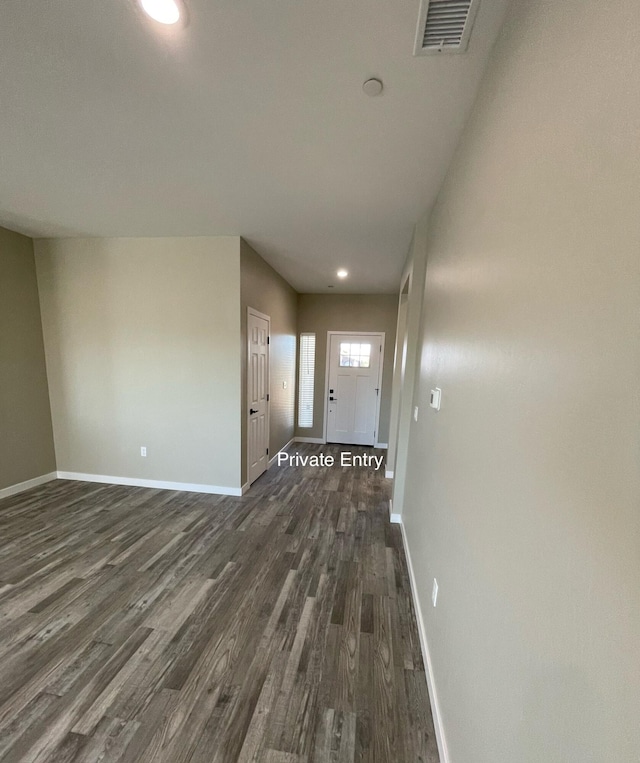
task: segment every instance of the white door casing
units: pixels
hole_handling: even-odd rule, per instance
[[[248,308],[247,323],[248,356],[247,371],[247,413],[248,483],[252,483],[268,468],[269,418],[269,352],[270,318],[252,308]]]
[[[343,444],[364,445],[375,445],[376,441],[380,403],[384,333],[366,333],[328,332],[328,365],[326,396],[326,441]]]

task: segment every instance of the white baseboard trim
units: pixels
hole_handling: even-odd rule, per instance
[[[395,513],[393,511],[393,500],[391,497],[389,500],[389,517],[390,523],[395,524],[401,524],[401,514]]]
[[[243,487],[218,486],[205,484],[197,484],[122,477],[59,471],[56,478],[78,481],[151,488],[180,491],[233,496],[242,496]]]
[[[12,496],[51,481],[57,479],[57,472],[52,472],[0,489],[0,499]]]
[[[434,724],[437,744],[441,763],[451,763],[445,736],[442,716],[436,689],[432,663],[428,645],[424,621],[418,596],[415,576],[405,528],[400,515],[396,514],[391,516],[399,517],[398,521],[401,526],[402,537],[407,561],[412,597],[415,609],[422,652],[425,664],[427,684]]]
[[[394,477],[394,471],[392,470],[386,470],[385,473],[385,478],[389,479],[393,479]]]
[[[388,449],[388,443],[376,442],[375,446],[374,447],[378,449]]]
[[[297,438],[292,438],[269,460],[267,468],[270,468],[275,461],[276,461],[278,454],[284,451],[292,445],[296,439]]]

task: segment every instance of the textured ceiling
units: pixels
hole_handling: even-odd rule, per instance
[[[433,203],[477,90],[487,57],[509,0],[483,0],[467,55],[412,56],[419,0],[188,0],[189,24],[182,28],[165,28],[147,19],[132,0],[1,0],[0,17],[0,223],[34,236],[147,236],[242,235],[300,291],[326,291],[340,265],[351,273],[334,291],[387,292],[396,290],[415,221]],[[384,94],[373,99],[363,94],[361,84],[373,75],[384,80]]]

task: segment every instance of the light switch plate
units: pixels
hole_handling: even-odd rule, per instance
[[[441,396],[442,392],[440,388],[436,388],[431,390],[430,402],[430,406],[436,410],[440,410],[441,402]]]

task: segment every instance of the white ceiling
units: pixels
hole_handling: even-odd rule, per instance
[[[190,22],[182,29],[161,27],[142,14],[133,0],[1,0],[0,13],[0,223],[33,236],[147,236],[242,235],[300,291],[326,291],[340,265],[351,273],[334,291],[387,292],[396,290],[415,221],[433,203],[471,105],[490,49],[502,20],[508,0],[482,0],[467,55],[412,56],[420,0],[187,0]],[[384,80],[384,94],[372,99],[362,93],[362,82],[373,75]]]

